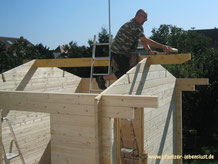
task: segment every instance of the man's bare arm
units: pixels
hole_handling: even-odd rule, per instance
[[[150,46],[155,47],[161,49],[166,53],[173,52],[178,52],[178,50],[174,48],[172,48],[168,46],[164,45],[152,40],[145,37],[144,37],[140,38],[140,39],[142,43],[142,44],[146,50],[151,51],[151,54],[153,54],[151,49]]]

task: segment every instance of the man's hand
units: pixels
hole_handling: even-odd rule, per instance
[[[163,48],[162,48],[165,54],[169,53],[170,51],[170,47],[168,46],[163,46]]]
[[[167,46],[163,46],[163,48],[162,48],[165,54],[166,54],[170,52],[178,52],[178,49]]]
[[[154,55],[156,55],[160,53],[157,51],[149,50],[149,54]]]

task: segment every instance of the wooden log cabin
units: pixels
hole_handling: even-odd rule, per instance
[[[34,60],[1,74],[0,85],[0,106],[2,117],[7,117],[11,122],[26,164],[78,164],[82,163],[97,164],[119,164],[124,163],[125,159],[131,159],[125,163],[131,163],[132,158],[136,158],[133,163],[136,164],[169,163],[181,163],[182,159],[166,159],[154,158],[155,156],[170,155],[182,155],[182,91],[195,91],[195,85],[208,85],[208,79],[177,79],[160,64],[181,64],[191,59],[191,54],[175,54],[173,55],[161,55],[140,57],[140,62],[119,79],[102,92],[96,93],[89,93],[89,79],[79,77],[62,70],[56,67],[86,67],[91,65],[91,58],[60,59]],[[6,123],[2,120],[1,124],[0,139],[2,144],[7,152],[10,148],[11,137],[9,129]],[[122,151],[126,147],[135,149],[135,156],[128,156]],[[11,159],[10,164],[16,164],[21,163],[20,158]],[[107,61],[99,61],[95,66],[103,66],[107,65]],[[1,152],[0,163],[4,163],[3,157]],[[12,148],[15,153],[16,148]],[[93,86],[97,87],[96,82]]]

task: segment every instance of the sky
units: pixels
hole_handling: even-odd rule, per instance
[[[109,15],[108,8],[109,0],[30,0],[0,0],[0,36],[9,37],[18,37],[22,36],[34,44],[42,43],[45,46],[51,49],[54,49],[60,45],[65,45],[72,41],[76,42],[79,46],[88,45],[88,39],[92,40],[94,35],[98,35],[102,27],[109,29]],[[145,9],[148,13],[148,20],[143,26],[145,35],[149,37],[153,28],[158,28],[162,24],[167,24],[179,27],[185,30],[189,30],[193,27],[196,29],[209,29],[218,28],[218,0],[110,0],[111,30],[112,35],[115,36],[120,27],[126,22],[133,18],[138,9]]]

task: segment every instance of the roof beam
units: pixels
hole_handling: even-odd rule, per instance
[[[177,90],[184,91],[195,91],[195,85],[208,85],[209,83],[209,79],[207,78],[177,78],[176,80],[176,84]]]
[[[189,53],[185,53],[187,54],[167,54],[163,55],[165,54],[157,55],[146,55],[150,58],[148,58],[150,64],[182,64],[190,60],[191,60],[191,54]],[[146,56],[140,56],[140,58],[146,58]]]
[[[38,67],[89,67],[91,66],[91,62],[92,58],[68,58],[66,59],[39,59],[35,61],[35,66]],[[95,62],[95,66],[108,66],[108,60],[98,60],[96,61]]]
[[[38,67],[90,67],[92,58],[68,58],[66,59],[37,59],[35,62],[35,66]],[[191,59],[191,54],[189,53],[185,54],[170,54],[152,55],[148,55],[140,56],[139,59],[140,61],[145,58],[148,58],[150,64],[181,64]],[[108,66],[108,60],[96,60],[95,62],[95,66]],[[105,58],[104,56],[103,58]]]
[[[209,79],[207,78],[178,78],[176,79],[178,84],[181,85],[188,85],[186,84],[192,85],[190,84],[195,85],[208,85],[209,83]]]

